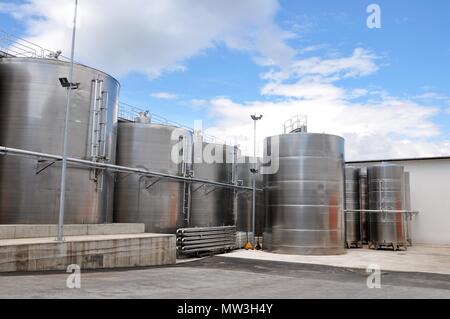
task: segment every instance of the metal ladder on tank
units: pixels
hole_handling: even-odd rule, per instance
[[[184,182],[183,190],[184,194],[183,199],[183,211],[185,223],[185,226],[188,227],[190,226],[190,215],[191,195],[191,184],[187,182]]]
[[[108,160],[106,152],[107,125],[108,113],[108,103],[109,95],[107,91],[103,90],[104,81],[98,78],[92,80],[92,91],[93,93],[91,107],[91,130],[90,153],[90,160],[97,162],[101,161],[103,162]],[[97,190],[100,191],[103,189],[103,183],[104,175],[99,180],[99,175],[104,173],[96,168],[91,171],[91,179],[97,183]]]
[[[191,183],[185,181],[183,184],[183,197],[182,210],[184,218],[184,223],[183,227],[189,227],[190,221],[190,212],[192,192],[191,187]],[[182,146],[180,151],[182,152],[183,159],[181,165],[181,175],[184,177],[193,177],[193,172],[191,166],[190,159],[189,161],[190,152],[186,150],[188,150],[188,141],[184,137],[180,136],[180,141]]]

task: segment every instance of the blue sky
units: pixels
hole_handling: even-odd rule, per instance
[[[175,1],[149,1],[131,0],[128,8],[124,8],[118,30],[107,27],[118,20],[113,10],[121,7],[120,1],[110,1],[111,13],[105,12],[101,18],[92,13],[96,5],[80,0],[81,25],[77,45],[77,60],[99,68],[118,77],[122,86],[120,100],[150,109],[155,113],[190,126],[197,119],[202,119],[212,134],[222,137],[251,135],[251,123],[248,115],[257,111],[267,115],[261,123],[261,136],[281,133],[282,121],[297,113],[307,113],[311,130],[342,134],[347,140],[348,157],[352,159],[450,155],[450,18],[450,2],[445,0],[347,1],[272,0],[240,2],[230,0],[219,5],[201,1],[181,5]],[[57,4],[47,0],[20,1],[0,0],[0,29],[38,42],[51,49],[66,48],[70,28],[63,22],[70,19],[71,0]],[[381,29],[368,29],[366,8],[373,2],[381,7]],[[55,26],[63,26],[61,33],[54,32]],[[386,147],[369,146],[378,141]],[[240,145],[247,145],[250,140],[244,138]],[[270,75],[275,73],[281,76],[281,80]],[[99,41],[97,50],[91,47]]]
[[[277,23],[288,28],[297,23],[307,24],[300,39],[294,39],[288,42],[293,47],[300,50],[305,47],[321,45],[325,46],[319,52],[324,55],[332,54],[333,50],[350,54],[356,45],[368,48],[382,57],[380,64],[385,64],[376,74],[355,80],[343,81],[343,85],[350,87],[371,86],[383,88],[393,95],[409,97],[422,94],[429,90],[450,96],[450,20],[448,16],[450,9],[450,1],[438,0],[431,5],[426,1],[376,1],[382,8],[382,28],[378,30],[371,30],[366,27],[366,6],[375,1],[330,1],[281,1],[282,8],[276,18]],[[247,54],[228,49],[222,45],[186,62],[187,71],[171,73],[152,81],[147,80],[145,75],[130,77],[130,82],[123,81],[123,98],[139,104],[151,104],[155,112],[182,119],[184,115],[177,116],[177,111],[183,111],[183,107],[170,109],[174,101],[164,101],[154,98],[148,99],[148,91],[162,91],[173,92],[181,97],[179,103],[192,98],[210,99],[216,96],[227,96],[238,102],[260,99],[260,89],[264,84],[259,75],[265,70],[254,63]],[[437,116],[436,120],[450,129],[450,117]],[[132,99],[136,87],[142,87],[138,99]],[[436,103],[443,107],[450,107],[446,100]],[[314,56],[318,52],[312,52],[302,57]]]
[[[387,65],[370,77],[358,79],[358,84],[351,80],[342,83],[347,86],[372,86],[382,88],[397,96],[409,96],[420,95],[429,90],[450,95],[450,37],[446,30],[450,30],[450,21],[446,15],[450,10],[450,2],[442,0],[431,6],[425,1],[416,1],[417,5],[411,5],[411,1],[378,1],[382,9],[382,29],[373,31],[366,27],[366,8],[372,1],[281,1],[282,8],[276,18],[279,25],[290,27],[297,23],[305,24],[301,38],[288,41],[291,46],[300,50],[305,47],[322,45],[321,55],[332,54],[333,50],[338,50],[343,53],[350,53],[355,46],[366,47],[383,57],[381,63]],[[218,96],[232,97],[234,101],[242,102],[261,98],[260,89],[264,82],[259,75],[265,70],[254,63],[249,55],[229,49],[224,46],[218,46],[197,57],[187,60],[186,65],[187,71],[170,73],[154,80],[148,80],[145,75],[129,77],[123,81],[122,97],[137,104],[145,105],[150,104],[155,112],[182,120],[185,115],[176,114],[180,111],[184,113],[183,101],[195,98],[209,99]],[[165,101],[147,96],[149,90],[156,92],[162,91],[173,92],[181,97],[175,104],[181,104],[181,109],[175,106],[173,100]],[[439,122],[450,127],[450,117],[436,117]],[[303,57],[314,56],[317,52],[303,54]],[[442,107],[449,106],[442,100]]]

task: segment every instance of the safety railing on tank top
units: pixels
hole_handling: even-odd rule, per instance
[[[18,57],[59,59],[58,60],[69,62],[70,59],[62,55],[60,50],[55,52],[44,48],[30,41],[11,34],[4,30],[0,29],[0,57]],[[194,129],[154,113],[147,111],[140,107],[135,106],[122,102],[119,105],[119,118],[128,121],[134,122],[141,112],[146,112],[151,118],[152,123],[156,123],[166,125],[170,125],[182,128],[194,133]],[[213,143],[226,144],[225,140],[200,132],[205,142]]]
[[[283,126],[284,132],[285,134],[290,133],[300,133],[298,132],[306,133],[307,131],[307,116],[303,114],[298,114],[288,120],[284,122]]]
[[[55,52],[42,47],[28,40],[18,37],[0,29],[0,55],[7,57],[16,57],[39,58],[49,58],[58,59],[64,61],[71,61],[68,57],[63,56],[59,50]]]
[[[193,133],[196,133],[193,128],[182,124],[175,121],[170,120],[165,117],[159,115],[146,110],[142,107],[138,107],[124,102],[119,102],[119,108],[118,117],[123,120],[133,122],[138,118],[139,118],[140,114],[145,113],[150,117],[151,123],[174,126],[185,129]],[[206,142],[211,143],[226,144],[226,141],[211,135],[206,134],[203,132],[199,133],[203,137],[203,141]]]

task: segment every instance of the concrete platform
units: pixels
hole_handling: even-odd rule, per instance
[[[349,249],[345,255],[325,256],[309,256],[293,255],[275,254],[264,251],[254,251],[238,250],[228,254],[220,255],[226,258],[240,258],[252,260],[278,261],[296,263],[320,265],[357,269],[366,269],[369,265],[374,264],[379,265],[382,271],[413,272],[441,274],[450,275],[450,246],[438,246],[416,245],[405,251],[379,250],[370,250],[366,248],[360,249]]]
[[[163,234],[154,234],[144,233],[144,224],[107,224],[103,225],[67,225],[64,234],[75,234],[79,236],[66,236],[63,242],[56,241],[54,236],[46,237],[39,237],[49,233],[53,234],[56,230],[56,225],[14,225],[0,226],[3,237],[11,237],[7,239],[0,239],[0,272],[18,272],[60,270],[66,271],[68,265],[75,264],[79,265],[82,270],[91,269],[101,269],[135,267],[175,264],[176,260],[176,240],[175,235]],[[37,238],[26,238],[33,235]]]
[[[117,223],[115,224],[90,224],[64,225],[64,236],[106,235],[129,234],[137,234],[145,232],[145,225],[140,223]],[[0,225],[0,239],[32,238],[49,237],[56,237],[57,231],[57,225]]]

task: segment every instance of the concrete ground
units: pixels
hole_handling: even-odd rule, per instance
[[[445,274],[450,275],[450,246],[428,245],[415,245],[404,251],[383,250],[357,249],[348,249],[344,255],[328,256],[308,256],[292,255],[274,254],[264,251],[252,251],[238,250],[224,256],[228,257],[243,258],[255,260],[283,261],[287,262],[300,263],[323,265],[361,269],[366,269],[370,264],[379,265],[382,270],[410,272],[419,272]]]
[[[81,289],[70,289],[65,286],[69,273],[35,273],[0,275],[0,298],[181,298],[185,299],[196,298],[218,298],[222,299],[237,298],[370,298],[450,298],[450,275],[410,272],[398,272],[382,271],[381,289],[369,289],[366,284],[367,276],[365,271],[352,269],[310,264],[226,257],[222,255],[176,264],[178,265],[136,269],[126,269],[110,271],[86,271],[81,274]]]

